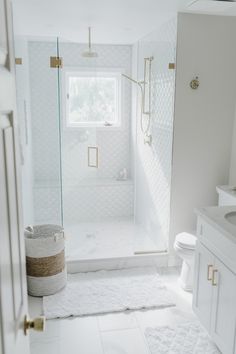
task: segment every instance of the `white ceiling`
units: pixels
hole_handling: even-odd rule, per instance
[[[230,3],[225,6],[225,1],[199,0],[110,0],[13,0],[14,32],[18,35],[38,37],[61,37],[62,39],[79,42],[87,42],[87,27],[91,26],[93,30],[92,35],[92,42],[97,43],[130,44],[135,42],[159,26],[179,11],[214,13],[214,8],[217,14],[232,14],[232,5],[236,15],[236,3]],[[192,8],[187,6],[193,2]]]

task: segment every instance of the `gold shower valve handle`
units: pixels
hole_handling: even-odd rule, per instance
[[[28,318],[28,317],[26,314],[24,321],[24,334],[27,335],[28,330],[32,329],[36,331],[43,332],[45,329],[45,323],[46,321],[44,316],[37,317],[32,320]]]

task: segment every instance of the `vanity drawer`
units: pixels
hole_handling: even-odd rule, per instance
[[[225,265],[231,269],[236,274],[236,261],[235,257],[236,251],[236,243],[233,243],[231,239],[230,239],[209,223],[199,216],[197,226],[197,231],[198,239],[219,258],[223,261]]]

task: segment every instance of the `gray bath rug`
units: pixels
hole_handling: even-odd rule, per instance
[[[193,322],[191,323],[186,323],[176,326],[167,326],[152,328],[146,328],[145,334],[150,350],[151,354],[220,354],[220,352],[215,345],[211,340],[208,335],[204,328],[201,326],[199,322]]]
[[[134,268],[118,270],[90,272],[86,273],[68,274],[68,285],[61,291],[55,295],[45,296],[43,299],[43,311],[47,319],[72,316],[78,316],[98,314],[155,307],[162,308],[175,305],[171,295],[163,283],[160,277],[157,273],[155,267],[149,267],[145,268]]]

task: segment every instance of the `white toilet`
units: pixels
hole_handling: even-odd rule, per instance
[[[196,236],[190,233],[184,232],[177,234],[174,243],[174,248],[178,256],[183,260],[181,272],[179,280],[181,285],[184,290],[188,291],[192,291],[193,285],[194,260],[194,256],[196,241]],[[218,206],[231,205],[236,205],[236,187],[226,185],[222,186],[217,186],[216,189],[219,196]]]
[[[186,232],[182,232],[182,233],[177,234],[175,239],[174,248],[178,256],[183,260],[181,272],[179,280],[180,282],[181,287],[186,291],[192,291],[193,286],[193,282],[194,260],[194,255],[196,242],[196,238],[197,237],[192,234]]]

